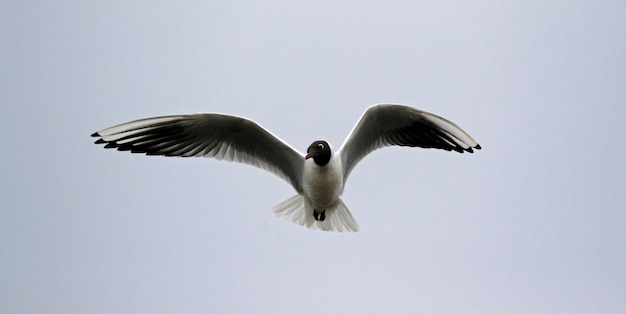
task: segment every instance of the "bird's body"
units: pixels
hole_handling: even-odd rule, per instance
[[[323,211],[336,203],[343,190],[343,176],[340,158],[332,157],[327,165],[323,166],[319,166],[311,159],[305,160],[303,179],[303,194],[311,200],[313,208],[319,211]]]
[[[160,117],[137,120],[108,128],[91,135],[100,138],[96,144],[106,144],[104,148],[115,148],[119,150],[154,155],[189,157],[209,157],[250,164],[269,171],[289,182],[298,194],[273,207],[276,214],[306,227],[328,231],[358,231],[358,225],[340,197],[347,179],[353,168],[361,159],[374,150],[391,145],[446,149],[461,152],[473,152],[473,148],[480,149],[480,145],[464,131],[453,123],[443,118],[408,106],[391,104],[373,105],[366,110],[339,150],[334,152],[326,141],[315,141],[309,147],[306,154],[301,153],[251,120],[245,118],[220,114],[200,114]]]

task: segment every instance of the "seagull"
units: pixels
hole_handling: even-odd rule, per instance
[[[329,143],[323,140],[314,141],[303,154],[252,120],[237,116],[213,113],[164,116],[137,120],[106,128],[91,135],[99,138],[94,144],[105,144],[104,148],[114,148],[118,150],[153,155],[188,157],[208,157],[251,165],[268,171],[289,182],[298,194],[273,207],[273,213],[302,226],[325,231],[356,232],[360,227],[341,198],[347,179],[358,162],[373,151],[389,145],[440,149],[451,151],[472,153],[481,147],[470,135],[452,122],[434,114],[401,104],[377,104],[367,108],[338,151],[334,152]]]

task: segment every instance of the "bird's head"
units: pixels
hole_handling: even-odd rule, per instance
[[[331,155],[331,149],[329,144],[325,141],[315,141],[308,147],[307,152],[305,159],[313,158],[314,162],[319,166],[325,166],[330,161]]]

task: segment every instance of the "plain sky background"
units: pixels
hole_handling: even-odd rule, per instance
[[[626,2],[620,1],[6,1],[0,2],[0,103],[2,146],[0,165],[0,313],[617,313],[626,310],[626,168],[624,164],[626,131]],[[249,166],[201,158],[187,159],[144,156],[105,150],[88,135],[111,125],[151,116],[203,112],[226,113],[250,117],[303,152],[312,140],[327,139],[337,149],[368,105],[385,102],[403,103],[435,113],[456,122],[484,147],[475,154],[391,147],[372,153],[357,166],[350,177],[343,198],[362,228],[355,234],[314,232],[274,216],[270,208],[294,194],[290,185],[271,174]]]

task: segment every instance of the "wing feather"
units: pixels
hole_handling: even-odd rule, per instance
[[[377,149],[391,145],[441,149],[449,151],[455,151],[460,153],[467,152],[472,153],[474,149],[481,149],[480,145],[466,132],[452,122],[434,114],[403,105],[391,104],[380,104],[369,107],[364,113],[344,142],[339,151],[342,161],[344,176],[344,182],[357,163],[368,154]]]
[[[106,148],[114,148],[121,151],[127,151],[149,155],[178,156],[183,157],[208,157],[252,165],[271,172],[289,182],[298,192],[302,192],[302,176],[304,164],[304,155],[253,121],[240,117],[218,114],[196,114],[158,117],[138,120],[114,126],[92,134],[93,137],[99,137],[95,144],[104,144]]]

